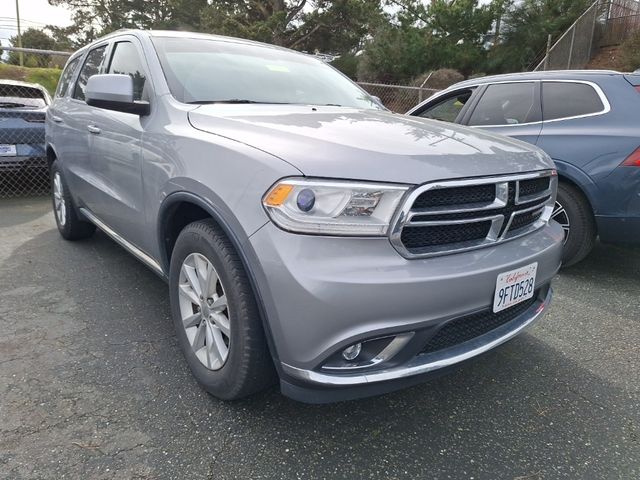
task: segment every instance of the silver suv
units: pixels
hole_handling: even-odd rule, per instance
[[[47,117],[46,147],[50,163],[55,217],[62,237],[72,240],[89,237],[97,226],[168,281],[176,334],[192,372],[207,391],[222,399],[235,399],[260,390],[279,379],[283,394],[306,402],[326,402],[382,393],[425,380],[426,376],[482,353],[512,338],[539,318],[551,300],[550,282],[560,265],[563,230],[550,220],[558,181],[550,158],[540,150],[518,141],[441,122],[393,114],[348,79],[316,58],[272,46],[236,39],[189,33],[118,31],[78,51],[68,61]]]

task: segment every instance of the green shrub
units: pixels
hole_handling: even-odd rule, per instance
[[[22,67],[5,64],[0,64],[0,79],[7,79],[18,80],[42,85],[53,95],[57,85],[61,73],[61,69],[53,68],[34,68]]]
[[[640,67],[640,31],[637,32],[623,43],[620,49],[621,59],[621,64],[623,69],[629,71],[634,71]]]

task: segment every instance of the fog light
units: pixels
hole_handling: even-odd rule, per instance
[[[356,359],[361,352],[362,347],[362,343],[357,343],[344,349],[342,353],[343,358],[348,361],[352,361]]]

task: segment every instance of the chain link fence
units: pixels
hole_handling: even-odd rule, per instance
[[[599,36],[602,30],[602,26],[607,17],[609,2],[598,0],[591,5],[552,46],[543,59],[534,69],[535,71],[542,70],[553,70],[576,69],[584,68],[591,58],[593,53],[598,46]]]
[[[534,69],[535,71],[544,70],[582,69],[587,65],[597,48],[620,44],[640,29],[640,0],[596,0],[549,49]]]
[[[45,112],[50,100],[47,91],[41,86],[14,80],[0,79],[0,198],[23,196],[43,195],[49,192],[48,167],[44,143]]]
[[[359,82],[359,85],[370,94],[379,98],[384,106],[394,112],[401,113],[405,113],[414,106],[426,99],[438,91],[437,89],[399,85]]]

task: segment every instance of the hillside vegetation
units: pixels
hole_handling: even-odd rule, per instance
[[[53,95],[57,85],[61,72],[61,69],[53,68],[34,68],[22,67],[0,63],[0,79],[6,79],[17,80],[34,83],[37,83],[43,86]]]

